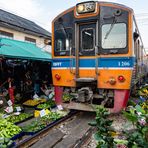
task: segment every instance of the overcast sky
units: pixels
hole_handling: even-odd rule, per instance
[[[88,0],[0,0],[0,8],[2,9],[18,15],[33,21],[44,28],[50,32],[51,32],[51,22],[58,14],[67,9],[77,4],[79,2],[86,1]],[[145,47],[148,48],[148,4],[148,0],[103,0],[104,1],[116,2],[122,4],[126,5],[132,8],[134,11],[136,15],[137,22]]]

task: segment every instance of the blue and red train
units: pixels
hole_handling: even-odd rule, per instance
[[[57,16],[52,23],[52,51],[53,61],[52,72],[53,82],[55,89],[55,96],[56,102],[66,108],[82,110],[92,111],[95,104],[104,106],[114,113],[120,112],[126,106],[131,90],[137,83],[141,82],[143,78],[147,76],[148,70],[148,60],[138,28],[135,19],[134,13],[132,9],[123,5],[114,3],[91,1],[80,3]],[[62,99],[66,93],[71,97],[65,104]]]

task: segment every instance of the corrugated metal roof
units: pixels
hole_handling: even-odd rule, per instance
[[[14,28],[16,31],[18,27],[19,32],[21,28],[22,30],[20,31],[24,32],[35,34],[39,36],[41,36],[47,38],[51,38],[51,33],[41,27],[35,23],[31,21],[21,17],[8,12],[1,9],[0,10],[0,26],[5,26],[6,24],[6,27],[10,27],[12,29]]]

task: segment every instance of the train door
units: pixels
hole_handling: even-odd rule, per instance
[[[81,78],[85,78],[86,76],[86,74],[84,74],[81,72],[83,69],[87,69],[87,70],[92,68],[93,70],[95,67],[95,54],[96,38],[96,29],[97,23],[95,22],[91,22],[93,23],[85,23],[77,25],[76,32],[76,46],[77,50],[76,55],[76,77],[80,79]]]

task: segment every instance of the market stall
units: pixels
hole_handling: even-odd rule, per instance
[[[13,104],[14,100],[14,96],[13,98],[14,92],[14,86],[15,88],[15,92],[20,94],[26,95],[23,97],[30,97],[32,96],[27,96],[27,93],[34,91],[33,93],[39,93],[39,85],[42,85],[44,80],[44,84],[48,85],[52,84],[51,71],[51,54],[45,52],[40,48],[39,48],[34,44],[9,39],[1,38],[0,39],[0,89],[7,89],[9,92],[9,97],[11,100]],[[26,94],[23,93],[25,92]]]
[[[53,101],[54,93],[52,85],[51,66],[51,54],[45,52],[40,48],[39,48],[34,44],[8,39],[0,38],[0,123],[1,127],[0,136],[0,141],[2,137],[2,142],[9,144],[13,144],[10,139],[14,140],[15,139],[22,136],[22,133],[26,132],[31,125],[26,122],[34,118],[41,118],[48,115],[48,124],[53,121],[61,117],[58,113],[51,113],[51,108],[55,107],[55,102]],[[24,127],[19,127],[18,124],[25,122]],[[38,125],[44,121],[42,119],[38,119]],[[42,127],[46,127],[47,121],[46,124]],[[33,132],[38,130],[33,130]]]

